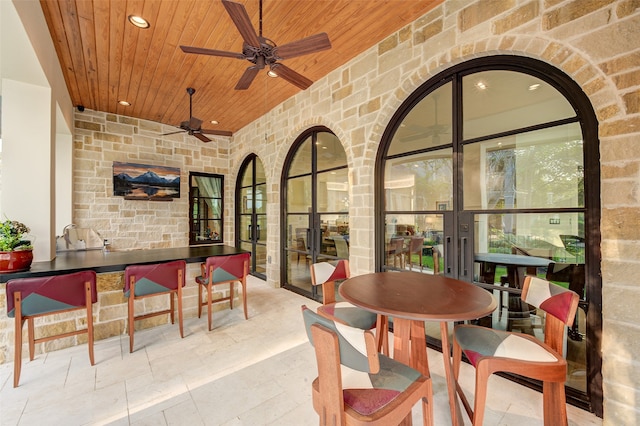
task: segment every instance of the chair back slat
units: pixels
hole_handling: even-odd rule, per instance
[[[314,286],[321,285],[327,282],[333,282],[347,279],[350,276],[348,260],[344,259],[340,260],[334,265],[328,262],[322,262],[313,264],[310,266],[312,283]]]
[[[132,277],[135,282],[135,296],[141,296],[150,294],[161,293],[177,289],[179,278],[181,282],[180,284],[183,288],[185,284],[185,278],[186,263],[183,259],[169,262],[146,265],[133,265],[129,266],[125,269],[124,292],[128,298],[129,295]]]
[[[366,332],[360,329],[337,323],[322,316],[303,306],[303,316],[308,337],[311,344],[314,345],[311,325],[318,324],[332,331],[338,336],[340,357],[340,363],[352,369],[368,373],[371,372],[370,367],[370,361],[367,357],[366,341],[364,334]]]
[[[95,271],[83,271],[75,273],[53,276],[16,279],[8,281],[6,286],[7,298],[7,311],[8,317],[15,317],[15,310],[14,293],[20,292],[22,301],[21,307],[23,316],[29,316],[84,307],[86,306],[85,287],[86,282],[91,283],[91,293],[92,303],[97,303],[96,275]]]
[[[205,269],[206,278],[211,278],[213,283],[230,281],[243,279],[247,275],[250,257],[250,252],[226,256],[214,256],[206,258]],[[208,276],[212,272],[211,277]]]
[[[527,303],[543,310],[548,314],[553,316],[567,325],[571,324],[577,308],[578,296],[575,292],[555,284],[546,280],[531,276],[527,276],[524,283],[522,295],[522,300]]]

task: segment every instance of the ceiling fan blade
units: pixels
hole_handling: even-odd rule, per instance
[[[189,128],[192,130],[199,130],[202,124],[202,120],[192,116],[189,121]]]
[[[200,140],[204,142],[209,142],[212,140],[202,134],[198,132],[194,132],[193,135],[194,136]]]
[[[274,52],[276,56],[282,59],[286,59],[304,55],[332,48],[327,33],[320,33],[289,43],[275,47]]]
[[[250,45],[256,47],[260,47],[260,42],[249,16],[246,11],[245,7],[241,4],[226,0],[222,0],[222,3],[230,16],[245,42]]]
[[[231,131],[221,130],[205,129],[201,129],[200,132],[204,134],[216,135],[221,136],[232,136],[232,132]]]
[[[311,86],[314,82],[286,66],[280,63],[275,63],[271,68],[278,76],[284,79],[298,87],[304,90]]]
[[[181,44],[180,48],[186,53],[200,54],[214,56],[224,57],[228,57],[240,59],[245,59],[245,56],[241,53],[225,51],[210,49],[188,46],[182,46]]]
[[[245,71],[235,87],[235,90],[247,90],[255,78],[260,69],[259,67],[255,66],[249,66]]]
[[[177,131],[166,133],[161,134],[161,136],[171,135],[181,133],[182,133],[186,130],[179,130]]]

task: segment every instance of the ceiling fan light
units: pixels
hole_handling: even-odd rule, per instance
[[[129,22],[133,25],[139,28],[146,29],[150,27],[150,25],[148,21],[140,16],[134,15],[129,15],[128,18]]]

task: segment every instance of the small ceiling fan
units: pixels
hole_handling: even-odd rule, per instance
[[[232,136],[232,132],[223,130],[203,129],[201,127],[203,121],[193,116],[192,111],[192,97],[196,90],[194,88],[188,87],[186,90],[189,95],[189,104],[190,108],[189,113],[189,120],[181,122],[180,126],[178,126],[181,130],[162,134],[165,135],[170,135],[180,133],[185,131],[190,135],[194,136],[204,142],[210,142],[211,140],[203,134],[207,134],[223,136]]]
[[[259,13],[260,18],[259,35],[257,34],[243,5],[229,0],[221,0],[224,6],[244,40],[242,53],[239,53],[187,46],[179,46],[186,53],[190,53],[241,59],[245,59],[254,64],[247,68],[236,85],[235,90],[247,90],[261,69],[269,66],[271,72],[304,90],[314,82],[296,72],[278,61],[317,52],[331,48],[331,43],[326,33],[321,33],[279,46],[271,40],[262,36],[262,0],[260,0]]]

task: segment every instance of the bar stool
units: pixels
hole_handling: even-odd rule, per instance
[[[175,293],[178,303],[178,312],[180,336],[184,338],[183,327],[182,296],[182,288],[185,284],[186,261],[182,260],[145,265],[136,265],[128,266],[125,270],[125,281],[123,290],[128,300],[128,326],[130,345],[130,353],[133,353],[135,321],[170,313],[171,323],[175,323],[174,309],[175,308],[174,297]],[[136,316],[134,310],[135,300],[164,294],[169,294],[170,308]]]
[[[94,345],[92,304],[97,302],[96,275],[95,271],[83,271],[76,273],[52,276],[8,280],[6,285],[7,301],[7,316],[15,318],[14,388],[18,386],[21,371],[22,353],[22,330],[25,320],[28,325],[29,357],[32,362],[35,354],[35,343],[43,342],[87,333],[90,363],[94,366]],[[86,309],[87,328],[35,339],[34,328],[34,318],[82,309]]]
[[[233,309],[234,291],[234,286],[237,281],[242,285],[242,292],[243,306],[245,319],[248,319],[247,310],[246,278],[249,272],[250,252],[226,256],[216,256],[208,257],[205,263],[201,264],[201,275],[195,278],[196,282],[206,290],[207,297],[205,302],[202,299],[202,288],[198,288],[198,317],[201,317],[202,306],[207,305],[208,311],[208,330],[212,331],[212,303],[229,300],[230,309]],[[212,299],[212,286],[223,284],[229,284],[229,296]]]

